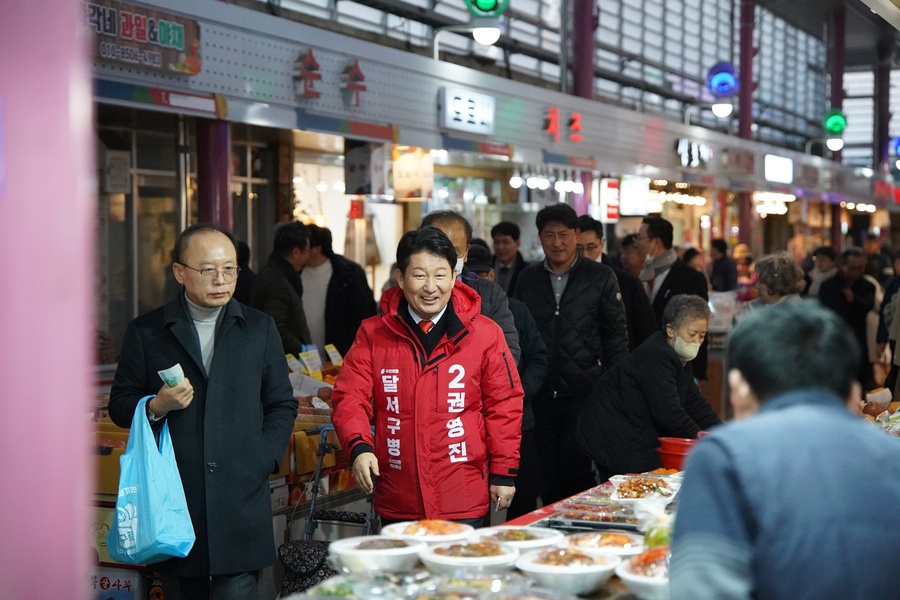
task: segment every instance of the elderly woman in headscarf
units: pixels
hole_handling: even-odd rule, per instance
[[[662,331],[657,332],[598,379],[585,403],[575,435],[575,444],[595,461],[601,481],[615,474],[646,472],[663,466],[655,449],[660,446],[658,437],[696,438],[699,432],[720,423],[719,418],[702,395],[691,370],[691,363],[707,333],[710,310],[705,299],[695,295],[680,294],[672,297],[664,310]]]

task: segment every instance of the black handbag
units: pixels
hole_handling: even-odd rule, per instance
[[[314,540],[300,540],[284,543],[278,549],[278,555],[284,569],[284,578],[282,586],[282,596],[287,594],[301,592],[338,573],[327,564],[329,542]]]

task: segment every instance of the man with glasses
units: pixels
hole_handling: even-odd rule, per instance
[[[306,264],[310,256],[310,237],[307,229],[301,222],[291,222],[281,225],[276,231],[273,246],[273,250],[266,265],[256,274],[251,295],[251,305],[273,317],[282,341],[284,353],[298,354],[303,351],[303,345],[313,343],[302,301],[303,290],[300,272]]]
[[[533,403],[536,439],[541,460],[541,496],[545,506],[595,485],[591,459],[575,447],[572,434],[582,406],[598,376],[629,352],[625,311],[616,277],[610,267],[579,256],[576,249],[579,232],[575,210],[563,203],[544,207],[538,214],[535,221],[546,259],[530,265],[521,271],[513,296],[524,302],[531,312],[549,352],[550,372]]]
[[[175,241],[173,274],[184,290],[164,306],[138,317],[128,325],[109,401],[109,415],[119,427],[131,427],[140,398],[153,395],[146,405],[146,416],[155,427],[167,420],[196,540],[188,556],[153,565],[162,575],[167,599],[241,600],[260,597],[261,590],[272,589],[262,579],[263,570],[276,562],[268,475],[278,471],[290,435],[297,410],[278,333],[272,318],[232,299],[239,269],[232,237],[210,224],[189,226]],[[179,364],[184,378],[172,387],[162,382],[159,373]]]
[[[708,300],[708,287],[706,277],[677,258],[673,245],[674,229],[672,223],[658,216],[650,216],[643,219],[639,232],[635,239],[635,244],[640,254],[644,259],[644,268],[640,276],[646,287],[656,319],[658,328],[663,321],[663,312],[670,299],[678,294],[693,294]],[[692,362],[693,372],[698,379],[706,380],[708,342],[704,341],[699,354]]]

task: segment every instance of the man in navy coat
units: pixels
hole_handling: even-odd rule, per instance
[[[197,541],[187,557],[153,565],[163,574],[167,599],[242,600],[259,597],[261,571],[276,562],[268,476],[278,471],[296,416],[297,404],[292,391],[280,336],[271,317],[231,299],[239,270],[232,237],[213,226],[199,223],[182,232],[175,243],[173,273],[185,291],[167,304],[135,319],[128,325],[109,403],[110,418],[121,427],[130,427],[139,399],[152,394],[145,417],[155,424],[167,420]],[[185,378],[172,388],[163,383],[158,372],[180,363]]]

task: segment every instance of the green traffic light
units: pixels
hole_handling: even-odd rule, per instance
[[[470,13],[475,17],[496,17],[502,14],[509,5],[509,0],[465,0],[466,5]]]
[[[847,121],[846,117],[840,109],[831,109],[825,115],[823,121],[823,126],[826,132],[832,135],[838,136],[843,133],[847,126]]]

